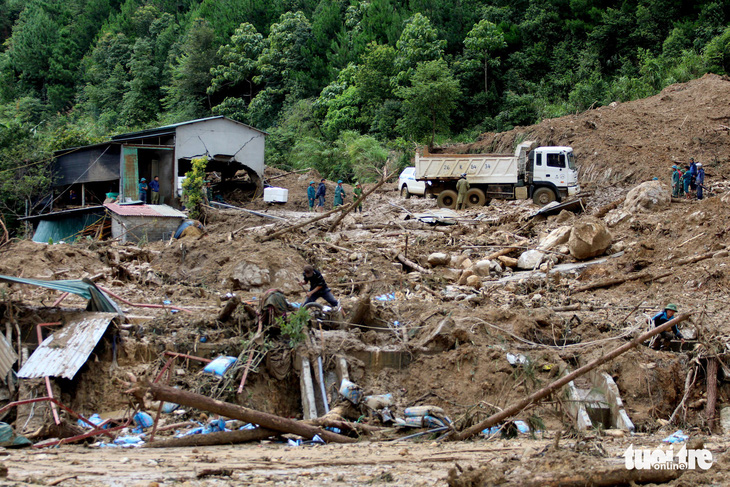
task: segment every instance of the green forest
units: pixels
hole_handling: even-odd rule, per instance
[[[730,1],[629,0],[610,3],[598,0],[79,0],[0,0],[0,211],[9,223],[30,209],[51,184],[50,161],[54,150],[97,143],[119,133],[220,114],[268,131],[266,164],[286,169],[314,167],[325,177],[349,180],[372,177],[371,171],[389,157],[404,165],[417,145],[473,141],[481,132],[505,130],[605,104],[651,96],[669,84],[687,81],[709,72],[726,75],[730,67]]]

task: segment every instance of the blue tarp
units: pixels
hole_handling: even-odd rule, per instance
[[[123,314],[118,305],[102,291],[90,280],[85,278],[81,280],[60,280],[50,281],[35,279],[31,279],[0,275],[0,282],[23,284],[37,286],[75,294],[89,300],[87,307],[87,311],[109,312]]]
[[[33,242],[46,243],[50,240],[54,242],[71,242],[77,239],[85,228],[97,222],[103,216],[103,212],[97,212],[84,214],[72,215],[62,219],[56,219],[40,220],[37,225],[33,237]]]

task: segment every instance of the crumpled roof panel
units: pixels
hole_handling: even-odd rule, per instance
[[[86,313],[82,319],[70,322],[46,338],[30,357],[18,373],[19,377],[28,379],[33,378],[40,378],[48,376],[72,379],[81,367],[83,366],[112,321],[118,315],[114,313]]]

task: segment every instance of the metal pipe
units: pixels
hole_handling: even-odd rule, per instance
[[[61,325],[61,322],[53,322],[49,323],[39,323],[37,326],[37,335],[39,347],[42,344],[43,340],[41,328],[44,326],[52,326]],[[55,404],[51,401],[51,407],[54,420],[55,424],[59,425],[61,421]],[[54,397],[52,388],[49,376],[44,377],[48,395],[51,399]]]
[[[188,309],[180,307],[167,305],[147,304],[133,303],[121,297],[98,285],[97,284],[97,288],[109,295],[130,306],[137,307],[145,308],[168,309],[192,313],[192,311]]]

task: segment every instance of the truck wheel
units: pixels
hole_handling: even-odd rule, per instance
[[[437,206],[441,208],[450,208],[452,209],[456,207],[457,194],[454,190],[444,190],[439,193],[437,199]]]
[[[404,185],[401,190],[401,196],[405,199],[409,199],[411,195],[408,189],[407,185]]]
[[[556,200],[556,196],[553,190],[545,187],[542,187],[535,190],[533,194],[533,202],[539,206],[543,206],[547,204]]]
[[[486,202],[486,196],[482,190],[478,188],[471,188],[466,194],[466,207],[484,206]]]

